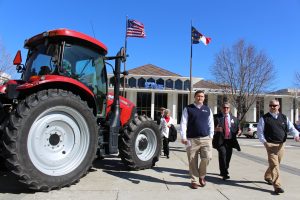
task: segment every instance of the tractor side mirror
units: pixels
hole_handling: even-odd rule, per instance
[[[21,72],[25,71],[25,67],[22,63],[21,65],[22,62],[22,59],[21,52],[22,51],[18,50],[15,57],[13,61],[13,64],[16,65],[16,69],[18,73],[23,73]]]
[[[22,51],[18,50],[14,59],[13,62],[14,65],[20,65],[22,62],[21,52]]]

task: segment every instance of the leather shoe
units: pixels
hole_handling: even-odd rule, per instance
[[[206,180],[203,178],[199,178],[199,182],[201,187],[204,187],[206,184]]]
[[[223,175],[223,180],[225,180],[230,179],[230,176],[226,175],[224,177]]]
[[[276,188],[275,190],[275,194],[284,193],[284,190],[281,188]]]
[[[268,185],[272,185],[273,183],[274,182],[270,179],[265,179],[265,181],[266,181]]]
[[[198,189],[198,184],[194,182],[191,183],[191,188],[194,189]]]

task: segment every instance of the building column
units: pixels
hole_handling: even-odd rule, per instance
[[[178,98],[175,97],[177,97],[177,93],[173,93],[172,96],[172,112],[171,110],[172,114],[172,118],[175,119],[173,120],[177,122],[177,112]]]
[[[155,99],[155,94],[152,90],[151,95],[151,118],[154,119],[154,115],[155,103],[154,105],[155,101],[154,103]]]

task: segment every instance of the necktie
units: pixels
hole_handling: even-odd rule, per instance
[[[224,120],[225,118],[224,126],[225,124],[225,139],[229,139],[230,132],[228,120],[228,116],[226,114]]]

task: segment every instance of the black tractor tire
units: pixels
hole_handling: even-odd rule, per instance
[[[92,163],[96,156],[98,136],[98,127],[92,109],[88,107],[87,103],[78,96],[71,92],[59,89],[50,89],[40,91],[29,96],[19,103],[10,116],[9,122],[4,131],[4,146],[8,167],[19,178],[20,182],[27,184],[29,188],[40,191],[48,191],[54,189],[58,189],[78,182],[81,177],[85,175],[92,166]]]
[[[138,170],[145,169],[153,167],[158,160],[160,155],[161,149],[161,134],[158,127],[157,123],[152,120],[152,119],[145,116],[136,116],[135,117],[119,136],[119,155],[124,163],[129,169],[134,170]]]

